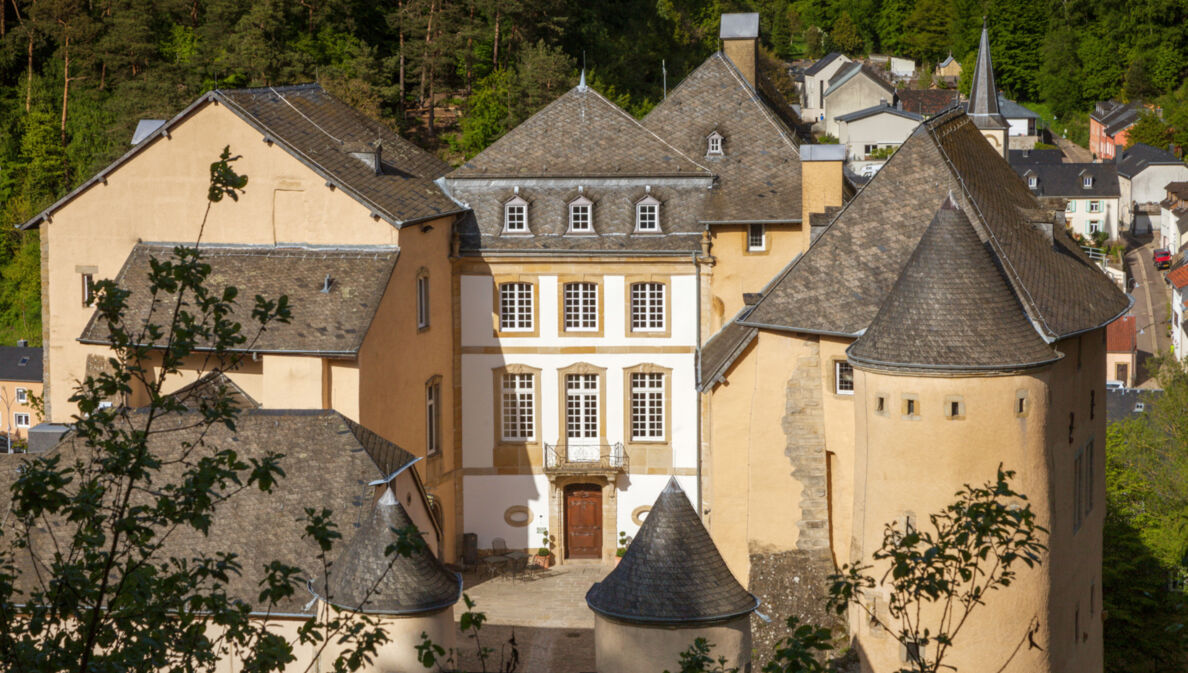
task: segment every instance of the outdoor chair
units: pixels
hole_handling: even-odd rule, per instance
[[[500,569],[506,569],[512,560],[507,554],[508,550],[505,540],[497,537],[492,539],[492,548],[493,554],[487,556],[482,559],[488,571],[488,577],[494,577]]]

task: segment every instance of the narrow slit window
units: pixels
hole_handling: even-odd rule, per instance
[[[881,414],[885,412],[885,396],[878,396],[876,402],[876,412]]]
[[[417,314],[417,324],[419,329],[423,329],[428,327],[430,318],[429,309],[429,279],[427,275],[422,275],[417,277],[416,282]]]
[[[426,385],[426,455],[436,455],[440,450],[441,387],[439,379],[435,378]]]
[[[94,285],[93,274],[86,273],[81,275],[82,307],[90,307],[94,302]]]

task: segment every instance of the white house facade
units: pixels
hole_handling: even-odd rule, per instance
[[[1159,203],[1166,196],[1166,186],[1170,183],[1188,181],[1188,165],[1169,152],[1143,143],[1137,143],[1118,154],[1117,168],[1119,181],[1121,208],[1120,218],[1123,228],[1131,227],[1139,216],[1152,216],[1159,213]]]

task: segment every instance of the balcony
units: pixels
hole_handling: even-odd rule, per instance
[[[544,445],[545,473],[551,475],[610,475],[627,472],[629,465],[629,460],[622,443],[606,444],[546,444]]]

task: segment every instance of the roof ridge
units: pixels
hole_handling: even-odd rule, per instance
[[[728,71],[731,75],[747,94],[752,103],[759,109],[761,113],[795,153],[798,159],[800,155],[799,146],[788,137],[783,126],[778,121],[771,110],[767,109],[767,104],[759,99],[758,87],[748,84],[736,67],[723,52],[719,51],[714,54],[721,58]],[[759,76],[759,65],[757,61],[756,66],[756,77]]]

